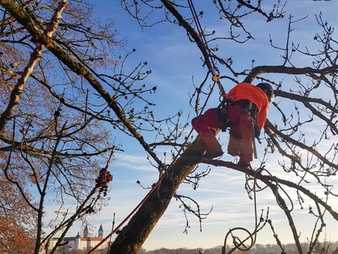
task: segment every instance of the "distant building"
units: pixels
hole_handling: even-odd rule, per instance
[[[83,233],[81,237],[79,232],[76,237],[65,237],[62,242],[61,245],[63,249],[67,249],[70,252],[79,250],[84,251],[88,251],[94,247],[103,240],[103,234],[104,234],[102,225],[101,224],[98,230],[97,236],[90,236],[89,230],[87,225],[86,225],[83,231]],[[52,238],[50,241],[48,249],[52,249],[55,245],[58,240],[58,238]],[[101,250],[107,248],[108,246],[108,241],[107,241],[101,245],[97,248],[97,250]]]

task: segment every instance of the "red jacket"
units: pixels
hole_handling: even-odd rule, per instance
[[[263,128],[267,117],[269,102],[268,97],[263,90],[249,83],[240,83],[238,84],[232,88],[227,95],[228,99],[235,101],[242,100],[247,100],[256,105],[257,109],[258,109],[257,118],[257,123],[259,128]]]

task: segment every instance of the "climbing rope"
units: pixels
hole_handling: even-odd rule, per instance
[[[221,83],[221,78],[219,72],[217,68],[214,59],[209,56],[213,54],[209,47],[206,39],[200,22],[195,8],[192,0],[187,0],[188,2],[191,13],[196,26],[198,36],[200,40],[208,54],[204,55],[206,64],[209,70],[212,75],[212,80],[218,87],[220,91],[220,97],[222,97],[226,94],[224,89]],[[118,232],[123,225],[136,213],[141,206],[145,203],[152,193],[156,191],[160,185],[166,173],[163,173],[160,177],[158,181],[153,185],[151,190],[147,194],[137,205],[110,233],[95,246],[86,253],[91,254],[100,246],[106,241],[111,238],[112,235]]]
[[[105,242],[109,239],[110,239],[113,234],[118,233],[118,232],[123,225],[135,214],[138,210],[147,200],[151,194],[157,190],[161,183],[166,173],[163,173],[160,177],[158,181],[152,186],[152,188],[147,194],[137,205],[120,223],[103,239],[91,249],[86,253],[88,254],[92,253],[98,248]]]
[[[265,223],[260,227],[261,221],[258,221],[257,206],[257,201],[256,192],[260,191],[260,188],[257,184],[256,176],[253,179],[253,188],[248,191],[253,193],[255,224],[254,229],[251,233],[248,229],[241,227],[236,227],[229,230],[226,235],[224,241],[224,245],[222,249],[222,254],[226,254],[226,243],[229,236],[231,236],[234,247],[228,252],[231,253],[236,249],[243,251],[248,251],[255,245],[257,237],[257,233],[263,226],[264,228]],[[205,58],[205,63],[209,70],[212,75],[212,80],[218,87],[220,92],[221,104],[226,104],[225,91],[221,83],[221,78],[213,57],[211,57],[212,53],[211,49],[209,47],[195,8],[192,0],[187,0],[196,28],[198,36],[200,39],[200,43],[202,43],[205,50],[206,50],[206,54],[203,54]],[[239,231],[243,232],[248,235],[242,240],[234,234],[234,233]],[[254,154],[257,158],[255,143],[254,144]],[[249,245],[244,244],[249,240]],[[247,179],[247,183],[248,181],[251,179]],[[252,141],[255,142],[255,140]]]
[[[220,91],[220,95],[222,96],[226,93],[221,83],[220,79],[220,75],[213,58],[209,56],[213,53],[212,52],[209,47],[202,28],[199,18],[192,0],[187,0],[189,6],[197,31],[197,33],[203,45],[207,52],[207,53],[208,54],[204,55],[206,64],[208,68],[212,75],[212,81],[216,83],[217,84]]]
[[[246,186],[248,190],[248,193],[253,192],[254,213],[255,217],[255,226],[253,232],[251,232],[247,229],[243,227],[238,227],[232,228],[228,231],[226,235],[225,234],[224,244],[222,248],[222,254],[230,254],[231,253],[235,250],[237,249],[244,252],[248,251],[255,245],[257,237],[257,232],[259,228],[258,216],[257,211],[257,201],[256,192],[260,190],[256,190],[257,182],[256,177],[254,177],[253,180],[253,186],[251,190],[248,183],[250,179],[248,177],[246,181]],[[235,246],[227,253],[226,250],[226,244],[229,236],[233,238],[232,242]],[[238,237],[234,235],[235,230],[236,231],[241,231],[247,234],[247,237],[242,240]],[[250,244],[246,247],[245,242],[250,239]],[[249,170],[253,170],[251,167]]]
[[[222,254],[226,254],[226,244],[227,240],[230,235],[232,236],[234,245],[236,249],[243,251],[247,251],[252,248],[256,241],[256,233],[259,226],[257,212],[256,187],[256,178],[254,178],[254,185],[252,191],[253,191],[254,199],[255,224],[255,228],[254,232],[251,232],[247,229],[242,227],[238,227],[230,229],[226,235],[224,241],[224,245],[222,249]],[[195,8],[192,0],[187,0],[196,28],[199,37],[203,45],[207,52],[207,54],[204,54],[206,64],[208,68],[212,75],[212,81],[217,84],[220,91],[220,97],[223,98],[222,103],[224,102],[224,95],[226,94],[220,80],[221,79],[220,75],[213,58],[211,57],[212,53],[209,47],[206,39],[200,22]],[[241,231],[245,232],[248,236],[244,240],[240,240],[238,237],[234,236],[234,231]],[[250,239],[250,244],[246,247],[245,242]],[[230,253],[234,251],[234,249],[230,251]]]

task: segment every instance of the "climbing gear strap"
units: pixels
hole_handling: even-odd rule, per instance
[[[218,107],[220,123],[220,129],[224,132],[225,132],[227,128],[231,126],[231,122],[228,116],[228,111],[230,106],[238,105],[244,109],[245,111],[249,113],[253,121],[253,137],[255,137],[255,131],[257,127],[257,118],[258,110],[255,104],[247,100],[242,100],[234,101],[228,98],[224,97],[224,98]]]

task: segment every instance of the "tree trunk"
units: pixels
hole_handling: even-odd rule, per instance
[[[191,172],[197,164],[202,152],[200,142],[197,140],[192,143],[174,163],[169,167],[166,174],[158,187],[145,201],[129,222],[122,230],[112,244],[110,250],[110,254],[135,254],[139,252],[144,242],[152,230],[167,208],[178,187]]]
[[[168,206],[170,201],[174,195],[179,186],[195,167],[201,157],[202,148],[199,141],[195,140],[183,153],[168,169],[158,188],[149,196],[129,222],[123,229],[112,244],[110,254],[134,254],[138,253],[146,239]],[[105,99],[107,103],[114,111],[119,119],[130,132],[148,152],[149,150],[142,137],[137,133],[135,129],[126,119],[122,110],[108,93],[104,89],[92,73],[80,62],[71,54],[53,40],[48,40],[42,28],[41,22],[36,19],[32,19],[32,14],[27,11],[21,4],[11,0],[0,0],[0,5],[4,7],[12,16],[26,28],[35,39],[41,43],[45,44],[48,49],[59,59],[73,71],[79,75],[84,77],[101,96]]]

